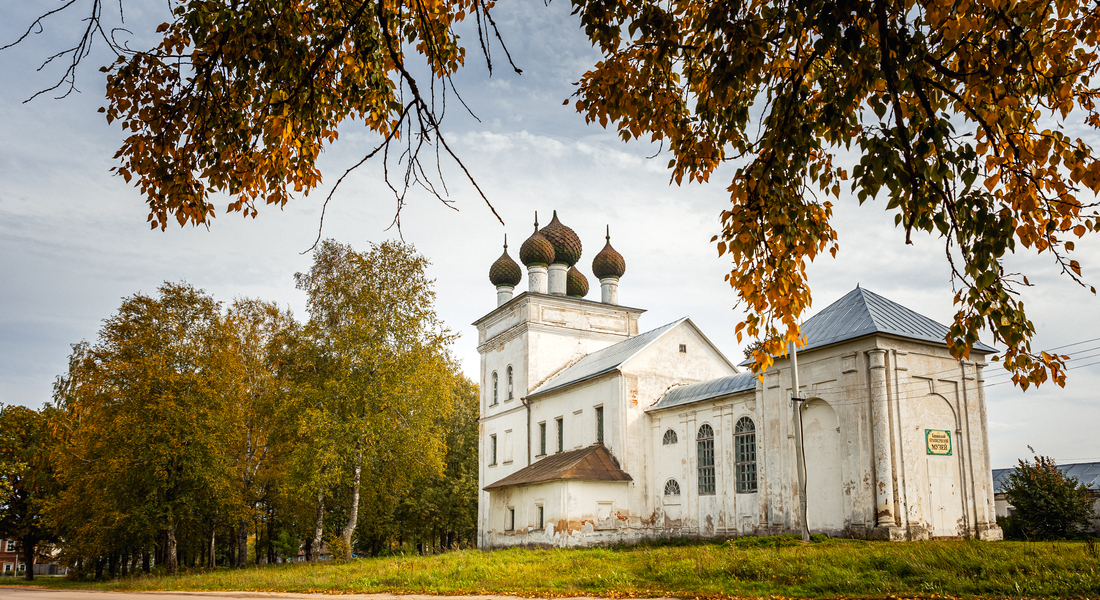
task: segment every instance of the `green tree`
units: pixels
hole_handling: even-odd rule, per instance
[[[1083,527],[1088,527],[1093,516],[1092,502],[1086,487],[1075,478],[1066,476],[1056,465],[1053,458],[1035,455],[1034,463],[1021,459],[1004,486],[1006,501],[1016,509],[1010,518],[1012,527],[1028,539],[1063,539],[1075,536]]]
[[[347,473],[350,487],[346,521],[340,535],[343,547],[352,548],[362,498],[402,492],[419,472],[441,472],[444,449],[442,421],[454,410],[449,348],[454,336],[441,324],[434,310],[435,292],[426,274],[427,260],[406,243],[390,242],[372,246],[368,252],[357,252],[349,246],[326,240],[316,249],[311,270],[296,275],[297,286],[308,294],[307,307],[310,317],[305,329],[309,356],[306,421],[313,427],[322,422],[328,425],[312,432],[313,440],[329,449],[324,455],[331,458],[316,471],[316,477],[332,478],[339,472]],[[317,510],[312,545],[319,545],[322,539],[325,486],[317,490]]]
[[[213,350],[226,344],[220,322],[220,305],[209,296],[187,284],[164,283],[155,297],[137,294],[124,300],[117,313],[105,321],[95,344],[76,347],[68,375],[58,385],[54,403],[64,416],[65,444],[58,466],[63,489],[51,520],[61,528],[73,560],[95,560],[98,573],[103,556],[114,569],[123,548],[148,547],[163,533],[163,563],[171,574],[178,569],[178,533],[185,528],[202,530],[218,515],[219,503],[232,490],[232,471],[225,457],[227,430],[225,392],[217,386],[225,380],[224,355]]]
[[[34,566],[42,543],[52,541],[55,537],[44,521],[43,516],[57,488],[51,456],[53,437],[50,431],[48,409],[40,412],[25,407],[8,405],[0,407],[0,466],[0,487],[11,491],[5,498],[0,498],[0,539],[13,539],[17,541],[17,551],[26,567],[25,579],[34,580]]]

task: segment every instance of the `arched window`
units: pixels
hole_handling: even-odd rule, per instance
[[[513,370],[511,364],[507,368],[507,400],[513,400]]]
[[[734,439],[735,463],[738,493],[751,493],[757,491],[756,444],[754,423],[749,417],[743,417],[736,423]]]
[[[675,444],[679,441],[676,432],[672,429],[668,429],[663,436],[663,445],[668,445]]]
[[[492,374],[492,400],[491,405],[498,405],[498,374],[494,371]]]
[[[666,483],[664,487],[664,496],[680,496],[680,487],[678,483],[675,479],[669,479]]]
[[[716,486],[715,481],[714,458],[714,432],[709,424],[703,424],[698,431],[697,440],[697,456],[699,487],[699,495],[714,495]]]

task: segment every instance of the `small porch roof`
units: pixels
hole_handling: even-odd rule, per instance
[[[584,448],[558,453],[542,459],[483,488],[488,491],[509,487],[527,485],[565,479],[592,481],[627,482],[632,481],[632,477],[620,469],[618,462],[603,444],[596,444]]]

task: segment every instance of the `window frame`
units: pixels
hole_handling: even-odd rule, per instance
[[[733,443],[735,459],[736,487],[736,493],[756,493],[758,489],[756,434],[755,424],[749,416],[743,416],[736,423]]]
[[[539,448],[540,452],[539,452],[538,456],[546,456],[546,422],[544,421],[538,424],[539,430],[540,445]]]
[[[507,518],[505,532],[515,532],[515,507],[508,507],[506,517]]]
[[[541,530],[545,529],[544,510],[544,506],[541,504],[536,504],[536,529]]]
[[[678,482],[675,478],[669,478],[665,483],[663,491],[663,496],[667,498],[674,497],[680,497],[682,492]],[[675,489],[675,493],[670,493],[670,485]]]
[[[555,419],[557,426],[557,448],[556,453],[560,453],[564,451],[564,416],[560,416]]]
[[[498,445],[497,436],[494,432],[494,434],[490,434],[490,461],[487,466],[497,466],[497,459]]]
[[[594,407],[596,423],[596,443],[603,444],[605,443],[604,419],[604,408],[602,405]]]
[[[662,445],[674,445],[678,443],[678,436],[676,432],[673,428],[668,428],[663,435]]]
[[[505,400],[506,402],[510,401],[514,399],[513,370],[512,366],[508,365],[506,370],[507,384],[507,395]]]
[[[715,454],[714,448],[715,436],[714,430],[709,423],[703,423],[697,431],[697,456],[698,492],[699,496],[716,495]]]
[[[498,406],[498,397],[499,379],[497,371],[493,371],[491,376],[492,400],[490,406]]]

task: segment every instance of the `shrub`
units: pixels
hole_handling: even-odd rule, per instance
[[[1067,477],[1056,465],[1053,458],[1036,455],[1034,463],[1021,459],[1005,485],[1006,500],[1015,508],[1015,512],[1010,519],[1006,531],[1028,539],[1064,539],[1076,536],[1084,527],[1088,526],[1093,514],[1092,505],[1087,493],[1087,488],[1074,477]]]

